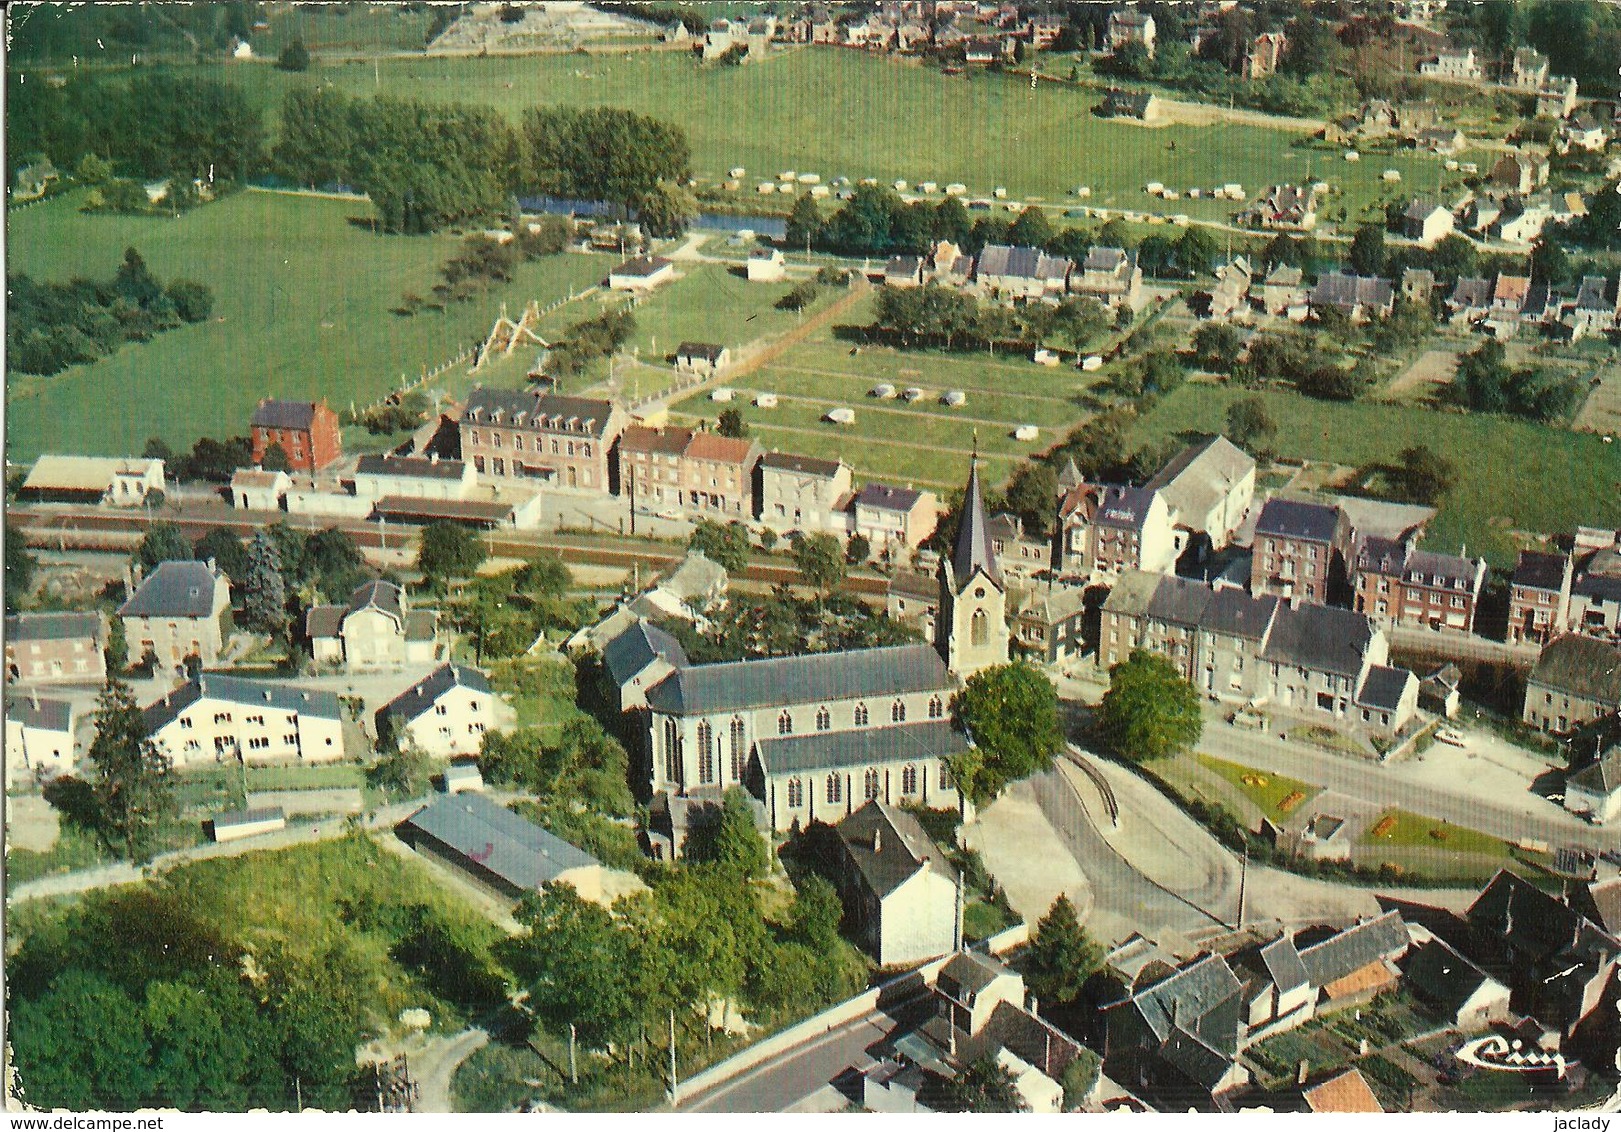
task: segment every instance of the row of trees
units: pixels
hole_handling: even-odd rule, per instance
[[[610,201],[630,210],[644,210],[655,235],[666,234],[673,223],[683,227],[696,206],[671,188],[689,178],[690,150],[680,128],[624,109],[540,107],[529,109],[517,127],[491,108],[380,97],[362,100],[326,88],[310,87],[289,91],[283,105],[281,138],[273,154],[277,173],[303,185],[346,184],[361,188],[371,197],[384,230],[418,234],[503,213],[513,193],[541,193]]]
[[[1489,339],[1474,351],[1461,358],[1449,392],[1457,402],[1475,411],[1508,414],[1546,423],[1566,421],[1580,406],[1586,395],[1587,385],[1580,376],[1545,366],[1536,366],[1514,369],[1507,362],[1505,348],[1501,342]]]
[[[983,302],[968,292],[931,282],[917,288],[885,288],[878,290],[870,332],[904,347],[942,346],[946,349],[980,349],[1002,344],[1060,343],[1077,351],[1099,340],[1115,323],[1102,303],[1090,297],[1071,296],[1057,304],[1029,303],[1010,308],[992,300]]]
[[[175,279],[165,286],[150,272],[140,254],[131,246],[111,280],[74,279],[66,283],[39,282],[26,275],[11,275],[6,340],[11,365],[20,372],[49,375],[76,364],[93,362],[130,341],[146,341],[166,330],[206,319],[212,311],[213,295],[207,286],[188,279]]]

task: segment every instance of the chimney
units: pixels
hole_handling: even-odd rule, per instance
[[[1039,999],[1035,994],[1030,994],[1028,1001],[1028,1010],[1032,1017],[1039,1019]]]
[[[37,693],[37,689],[31,687],[28,692],[30,704],[33,710],[39,711],[39,701]]]
[[[875,855],[882,852],[882,832],[880,828],[873,831],[872,844],[872,850]]]
[[[215,574],[218,572],[216,559],[213,557],[209,557],[206,561],[206,566],[210,574]]]
[[[1308,1078],[1309,1072],[1309,1061],[1305,1059],[1301,1059],[1298,1064],[1296,1082],[1298,1086],[1304,1086]]]

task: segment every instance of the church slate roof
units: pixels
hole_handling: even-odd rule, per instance
[[[924,691],[950,691],[953,679],[941,657],[928,645],[916,644],[691,666],[672,673],[648,691],[648,704],[655,711],[679,715],[698,714],[869,697],[882,698]]]
[[[954,881],[956,874],[914,816],[873,799],[838,824],[835,828],[851,861],[871,890],[882,899],[926,868]],[[878,849],[874,849],[874,835],[878,838]]]
[[[951,561],[955,582],[959,589],[965,585],[976,570],[982,570],[998,588],[1004,585],[991,538],[988,515],[985,507],[976,463],[971,470],[964,498],[964,509]]]
[[[603,650],[603,660],[614,682],[622,687],[659,658],[663,658],[676,668],[685,668],[688,664],[688,659],[679,641],[670,634],[644,621],[638,620],[635,625],[614,637]]]
[[[907,760],[921,762],[933,759],[943,759],[966,752],[969,748],[967,737],[953,727],[949,720],[933,720],[918,723],[763,738],[757,742],[756,749],[763,768],[768,775],[811,772]]]

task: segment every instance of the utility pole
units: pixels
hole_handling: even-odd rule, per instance
[[[1246,918],[1247,876],[1247,870],[1249,858],[1249,852],[1246,845],[1241,861],[1241,871],[1237,920],[1236,928],[1242,931]]]
[[[676,1103],[678,1092],[677,1062],[674,1012],[672,1007],[669,1014],[670,1054],[670,1068],[671,1096],[672,1106]]]
[[[574,1023],[569,1023],[569,1056],[570,1078],[572,1084],[577,1085],[578,1081],[576,1053],[576,1027]]]

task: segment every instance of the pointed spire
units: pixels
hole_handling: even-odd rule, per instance
[[[979,479],[976,452],[964,497],[961,521],[952,556],[952,565],[955,583],[960,590],[976,570],[982,570],[999,589],[1004,585],[989,531],[989,523]]]
[[[1058,475],[1058,484],[1061,494],[1074,487],[1079,486],[1084,483],[1084,479],[1072,455],[1067,460],[1065,465]]]

